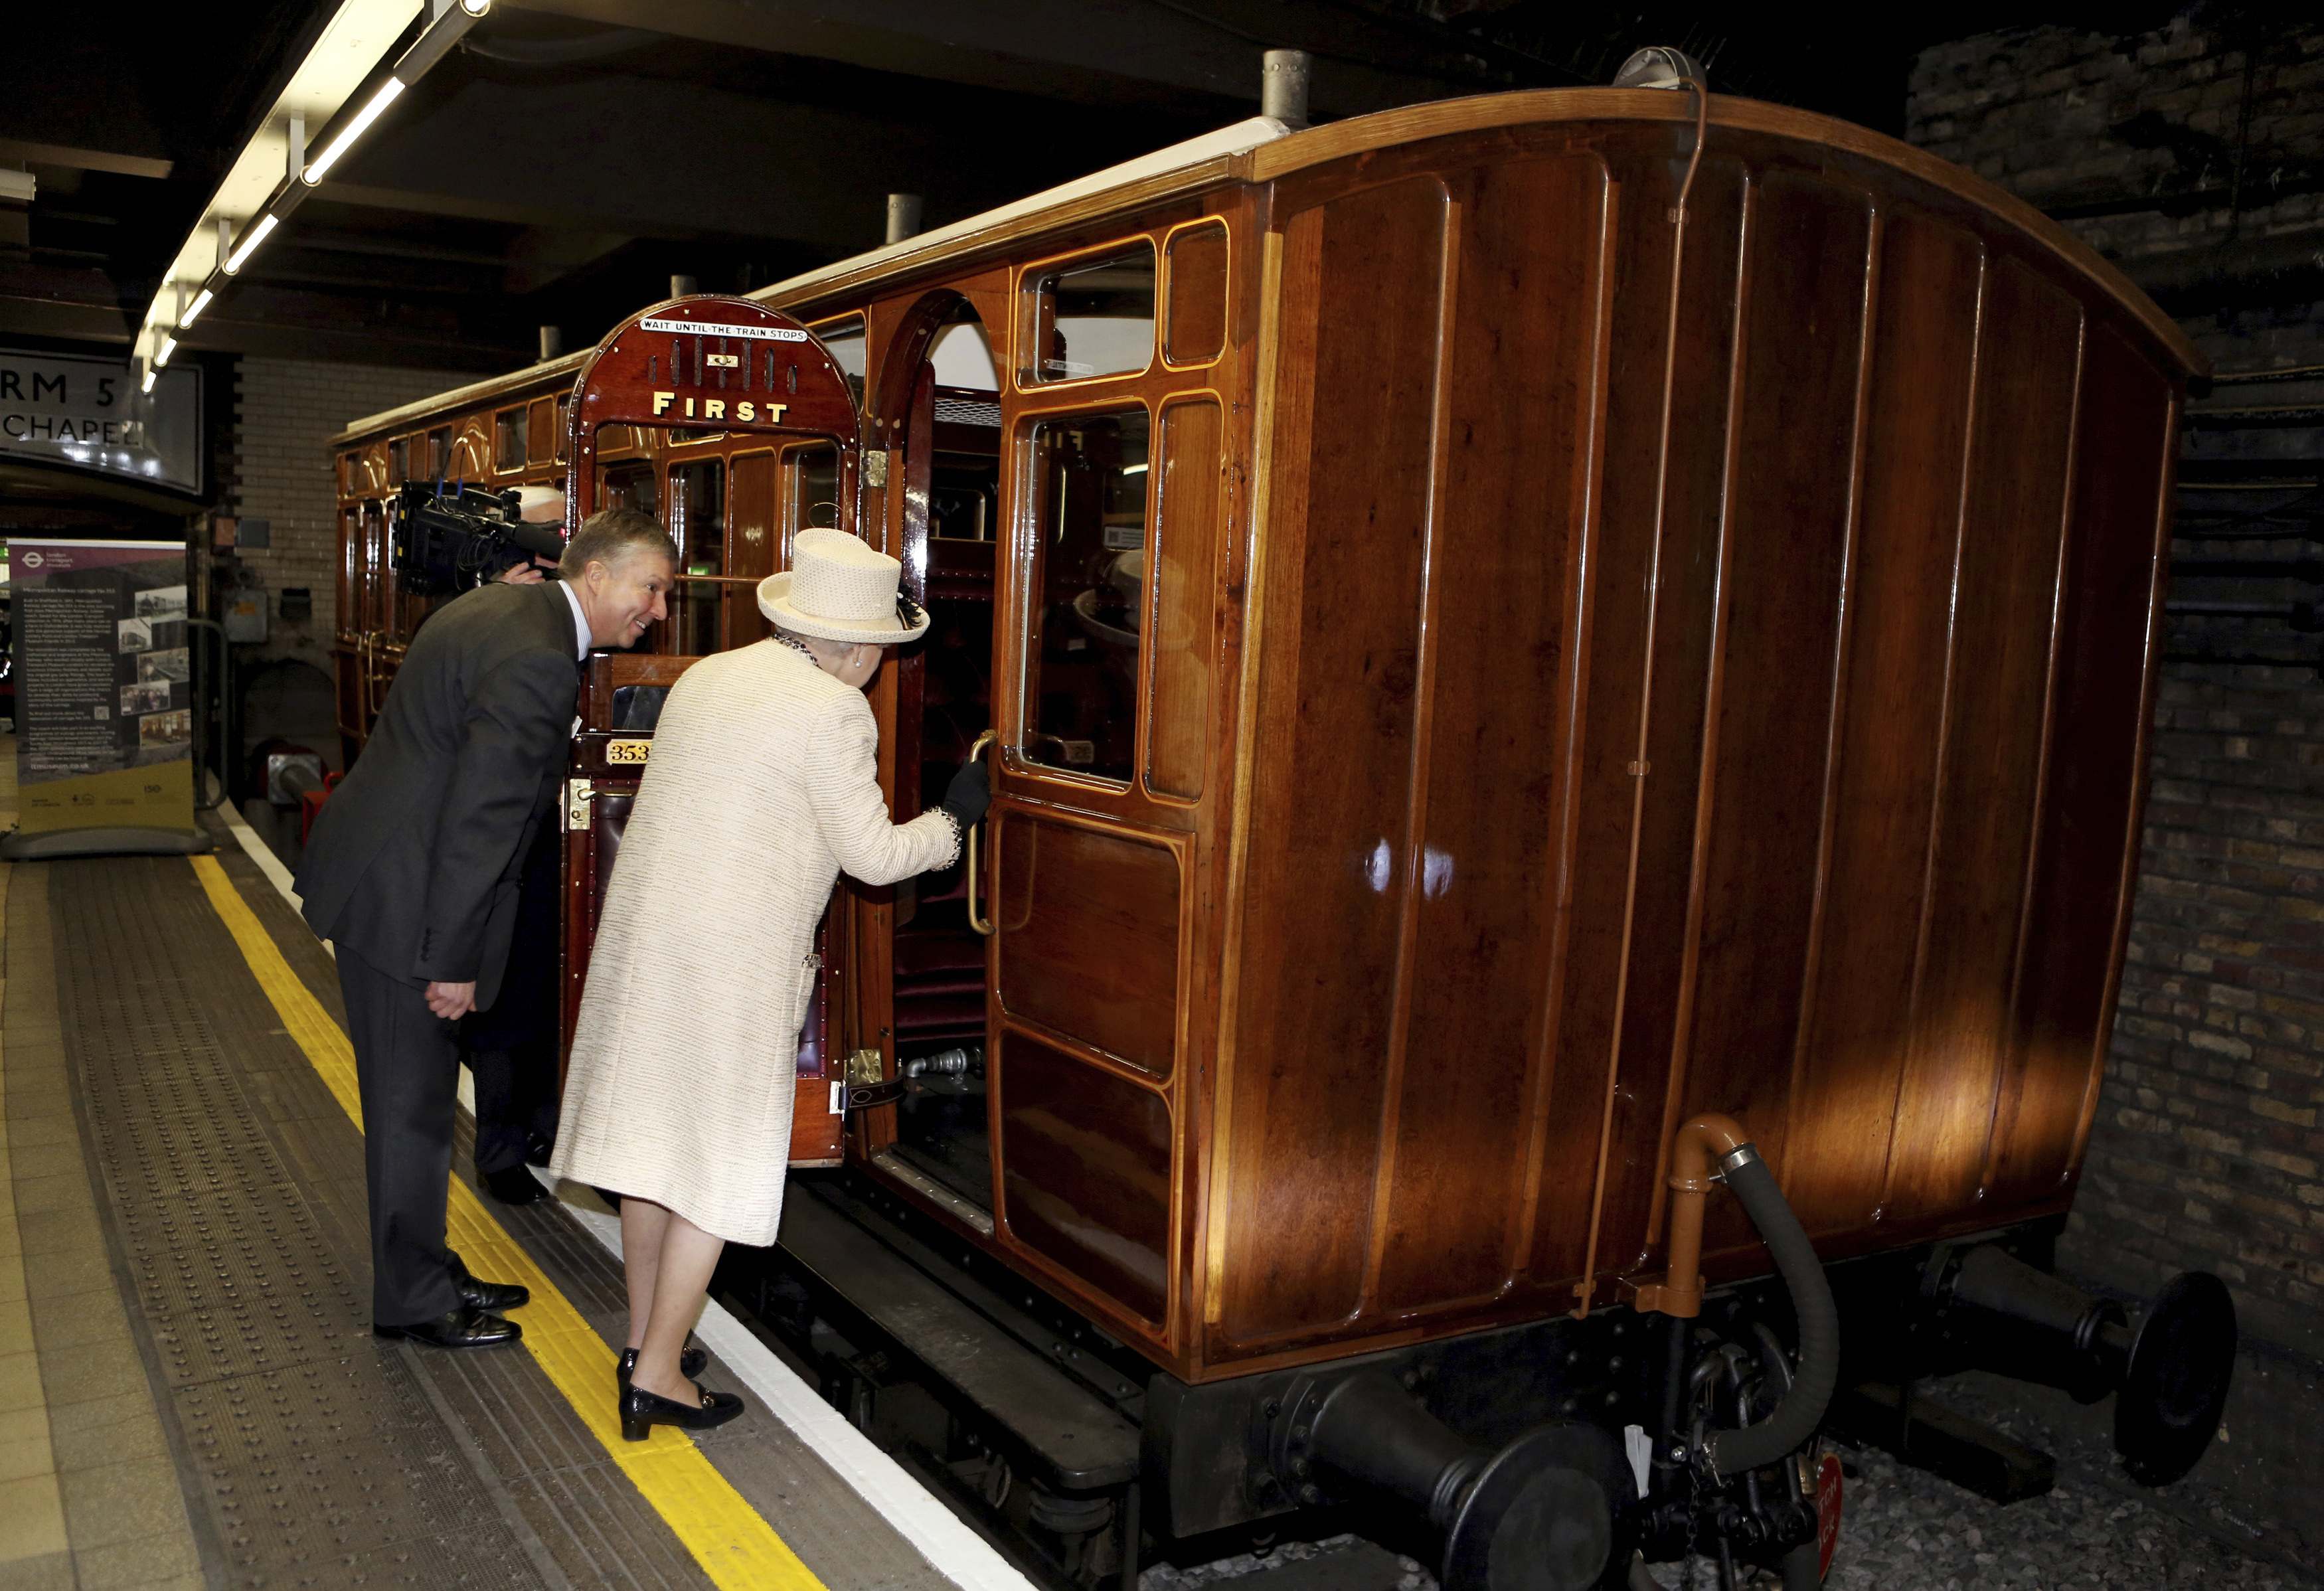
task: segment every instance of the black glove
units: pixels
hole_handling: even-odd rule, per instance
[[[953,778],[940,804],[964,830],[981,820],[991,803],[991,791],[988,775],[982,761],[973,761],[963,764]]]

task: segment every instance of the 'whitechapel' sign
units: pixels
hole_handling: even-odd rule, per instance
[[[0,348],[0,454],[84,469],[159,486],[196,493],[202,489],[201,375],[197,369],[162,372],[151,394],[142,394],[129,364]]]

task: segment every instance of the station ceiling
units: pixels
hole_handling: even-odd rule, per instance
[[[1911,56],[1931,42],[2030,20],[2025,8],[1975,4],[1842,28],[1745,25],[1733,6],[1674,5],[1586,8],[1550,0],[499,0],[460,48],[404,97],[300,209],[187,339],[189,347],[485,371],[525,363],[547,324],[579,346],[687,273],[712,291],[752,288],[880,243],[888,191],[920,193],[935,226],[1255,113],[1263,49],[1303,47],[1314,56],[1316,120],[1498,88],[1604,83],[1635,47],[1674,43],[1707,60],[1714,87],[1899,131]],[[0,63],[0,165],[30,171],[38,189],[29,206],[0,206],[0,335],[128,345],[134,322],[228,164],[333,9],[317,0],[240,0],[240,4],[127,11],[116,5],[24,8]],[[2126,30],[2152,26],[2171,6],[2051,5],[2039,19]]]

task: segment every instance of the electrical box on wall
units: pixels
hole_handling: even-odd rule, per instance
[[[223,623],[226,641],[235,643],[260,643],[266,641],[268,634],[268,613],[265,591],[262,588],[245,587],[226,593]]]
[[[305,623],[312,617],[312,606],[310,589],[304,587],[284,588],[281,594],[279,605],[281,615],[287,623]]]

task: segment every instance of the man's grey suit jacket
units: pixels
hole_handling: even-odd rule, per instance
[[[478,1008],[489,1007],[497,994],[513,927],[521,861],[538,825],[549,819],[564,770],[578,683],[576,628],[569,603],[557,581],[530,586],[491,584],[459,597],[432,615],[413,639],[371,735],[354,767],[323,806],[297,875],[305,916],[313,930],[390,976],[411,984],[475,981]]]

